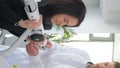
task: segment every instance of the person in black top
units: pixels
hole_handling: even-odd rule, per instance
[[[40,26],[40,25],[43,20],[44,29],[47,30],[51,29],[52,28],[52,24],[55,24],[63,27],[66,26],[71,27],[75,27],[79,26],[84,19],[86,12],[86,7],[82,1],[83,0],[42,0],[42,2],[38,3],[39,10],[40,14],[42,14],[41,18],[40,16],[40,20],[37,24],[35,21],[36,20],[29,20],[27,17],[26,13],[24,9],[24,5],[23,0],[0,0],[0,28],[8,30],[10,32],[15,35],[19,37],[26,29],[27,28],[32,28],[32,29],[38,26]],[[18,26],[15,26],[16,23],[18,23]]]

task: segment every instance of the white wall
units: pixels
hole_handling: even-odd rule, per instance
[[[99,4],[99,0],[82,0],[85,4],[91,6],[95,6]]]
[[[119,23],[120,21],[120,7],[119,6],[120,0],[101,0],[100,3],[100,5],[102,12],[103,17],[106,22],[115,22]]]
[[[113,58],[114,56],[113,60],[116,61],[120,61],[120,33],[116,33],[115,36],[115,38],[114,49],[114,53]]]

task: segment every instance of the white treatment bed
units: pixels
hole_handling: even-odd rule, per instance
[[[13,65],[17,65],[17,68],[24,68],[28,68],[29,64],[28,66],[29,62],[28,54],[26,52],[25,48],[18,48],[14,51],[12,51],[14,52],[9,55],[4,57],[1,57],[0,55],[0,60],[1,62],[0,63],[3,63],[1,64],[0,65],[0,68],[5,67],[3,68],[8,68],[9,65],[11,67],[9,68],[13,68]],[[0,46],[0,51],[7,49],[9,46],[1,45]],[[26,67],[26,66],[27,66],[28,67]]]

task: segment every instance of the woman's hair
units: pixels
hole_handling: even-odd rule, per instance
[[[73,27],[78,26],[79,26],[84,19],[86,12],[86,8],[83,2],[81,1],[83,0],[48,0],[48,4],[45,6],[40,8],[40,11],[43,15],[43,17],[47,18],[49,21],[51,17],[58,14],[67,14],[76,18],[79,20],[78,24]]]
[[[115,64],[115,68],[120,68],[120,62],[114,62]]]

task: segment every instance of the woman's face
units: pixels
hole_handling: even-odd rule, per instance
[[[73,26],[77,25],[78,21],[78,19],[72,16],[65,14],[58,14],[56,15],[51,18],[51,22],[54,24],[61,26],[66,26],[64,25],[69,26]]]
[[[98,63],[90,66],[89,68],[115,68],[114,64],[115,66],[114,62],[101,62],[103,63]]]

